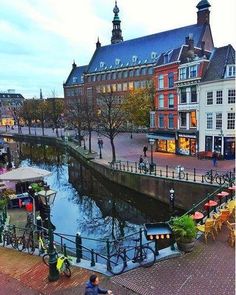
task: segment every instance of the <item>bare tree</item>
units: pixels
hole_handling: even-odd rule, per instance
[[[102,95],[99,97],[97,102],[99,107],[97,114],[98,121],[100,132],[101,134],[110,139],[110,141],[112,149],[112,162],[116,162],[116,156],[114,140],[115,138],[121,130],[123,126],[127,119],[127,114],[124,110],[123,105],[123,101],[120,97],[116,96],[112,93],[109,93]]]

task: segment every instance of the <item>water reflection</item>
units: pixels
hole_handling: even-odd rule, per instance
[[[106,181],[103,177],[88,169],[75,159],[66,155],[64,151],[52,146],[45,146],[18,142],[18,146],[21,166],[34,166],[51,171],[53,174],[46,179],[52,188],[58,192],[52,211],[52,220],[56,227],[56,231],[61,233],[74,234],[80,232],[83,237],[97,238],[102,239],[111,239],[123,237],[123,236],[137,231],[143,223],[150,222],[167,220],[169,218],[167,206],[146,196],[142,195]],[[93,242],[89,241],[85,246],[91,246]]]

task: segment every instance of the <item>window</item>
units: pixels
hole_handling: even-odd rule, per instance
[[[133,90],[134,87],[133,82],[129,82],[128,85],[129,90]]]
[[[118,84],[117,85],[117,91],[122,91],[122,84],[120,83]]]
[[[190,68],[189,71],[190,69],[189,74],[190,78],[198,77],[197,76],[197,65],[193,65],[195,66],[190,66]]]
[[[211,91],[212,92],[207,92],[207,105],[212,105],[213,103],[213,92]]]
[[[106,92],[109,93],[111,92],[111,85],[109,84],[107,85],[106,86]]]
[[[147,86],[147,81],[145,80],[141,81],[140,80],[140,84],[141,88],[146,88]]]
[[[185,68],[181,68],[180,70],[179,79],[181,80],[185,80],[187,77],[186,73],[187,75],[187,69]]]
[[[116,89],[116,84],[112,84],[111,86],[112,92],[116,92],[117,88]]]
[[[115,64],[118,65],[120,64],[120,59],[116,58],[115,60]]]
[[[112,74],[112,79],[114,79],[115,80],[117,76],[117,74],[118,73],[114,72]]]
[[[101,79],[101,75],[99,73],[97,76],[97,81],[100,81]]]
[[[123,83],[123,91],[127,91],[128,88],[128,84],[127,83]]]
[[[174,108],[174,95],[173,94],[169,94],[168,97],[168,107],[170,108]]]
[[[151,75],[153,74],[153,67],[149,67],[148,70],[148,74]]]
[[[192,111],[191,113],[190,111],[190,128],[196,128],[197,126],[196,111]]]
[[[235,65],[228,65],[228,69],[227,74],[228,77],[235,77]]]
[[[194,87],[191,87],[191,102],[193,103],[197,102],[197,93],[195,85]]]
[[[126,71],[123,72],[123,77],[126,78],[128,77],[128,72]]]
[[[103,68],[105,64],[105,63],[101,61],[100,64],[100,68]]]
[[[174,86],[174,73],[172,72],[168,74],[168,80],[169,88],[175,87]]]
[[[150,128],[155,128],[155,113],[156,112],[152,111],[150,113]]]
[[[134,72],[135,71],[131,70],[129,72],[129,77],[133,77],[134,76]]]
[[[223,93],[220,89],[220,91],[216,91],[216,104],[222,104],[223,102]]]
[[[159,108],[164,108],[164,96],[165,95],[161,94],[159,96],[159,105],[158,103]]]
[[[231,89],[229,90],[228,91],[228,103],[230,104],[231,103],[235,103],[235,89]]]
[[[139,76],[140,74],[140,69],[136,69],[135,72],[135,76]]]
[[[134,84],[134,88],[137,89],[140,87],[140,82],[139,81],[135,81]]]
[[[134,63],[137,62],[138,57],[134,55],[132,58],[132,60]]]
[[[228,129],[235,129],[235,113],[228,113],[227,128]]]
[[[212,129],[213,127],[213,113],[207,113],[207,129]]]
[[[169,129],[173,129],[174,127],[174,118],[173,114],[169,114],[168,119],[168,125]]]
[[[104,74],[102,74],[102,80],[106,80],[106,75]]]
[[[164,76],[163,75],[159,75],[158,80],[158,87],[159,89],[163,89],[164,87]]]
[[[164,116],[165,115],[161,114],[159,116],[159,128],[164,128]]]
[[[72,79],[74,84],[75,83],[77,82],[77,77],[73,77]]]
[[[169,58],[168,54],[165,54],[164,57],[164,63],[168,63],[169,59]]]
[[[120,79],[122,78],[122,72],[120,70],[117,75],[119,80]]]
[[[141,75],[146,75],[147,73],[147,68],[142,68],[141,71]]]
[[[187,99],[186,88],[182,88],[180,92],[180,103],[186,103],[187,101]]]
[[[216,113],[216,129],[222,129],[222,113]]]
[[[187,113],[183,112],[181,113],[180,114],[180,127],[182,128],[186,128],[187,119],[186,118],[186,114]]]

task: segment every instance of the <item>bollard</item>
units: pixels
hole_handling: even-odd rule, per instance
[[[106,241],[107,251],[107,269],[109,272],[111,268],[110,263],[110,244],[109,240]]]
[[[166,165],[166,178],[168,178],[168,165]]]
[[[66,258],[67,256],[67,251],[66,244],[64,244],[63,247],[63,253]]]
[[[135,173],[137,173],[137,162],[135,162]]]
[[[131,166],[131,171],[133,174],[133,166]]]
[[[204,183],[204,175],[202,175],[202,181],[200,182]]]
[[[194,182],[196,182],[196,168],[194,168]]]
[[[172,171],[172,178],[175,178],[175,173],[176,172]],[[179,175],[179,180],[180,178],[180,173]]]
[[[188,171],[186,174],[186,181],[188,181]]]
[[[94,249],[92,249],[91,252],[91,265],[90,263],[91,267],[92,267],[96,266],[95,265],[94,253]]]
[[[213,170],[211,168],[211,184],[212,184],[214,179],[213,178]]]
[[[76,262],[79,263],[81,262],[82,254],[82,239],[79,233],[77,233],[76,236],[76,242],[75,240],[76,244]]]

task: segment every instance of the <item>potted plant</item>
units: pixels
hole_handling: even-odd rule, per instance
[[[4,197],[0,197],[0,210],[2,210],[6,207],[8,203],[8,199]]]
[[[186,252],[190,252],[193,250],[195,242],[196,234],[196,226],[194,221],[191,217],[187,215],[184,215],[180,217],[174,217],[171,221],[171,227],[173,231],[176,242],[179,249],[180,250]]]

